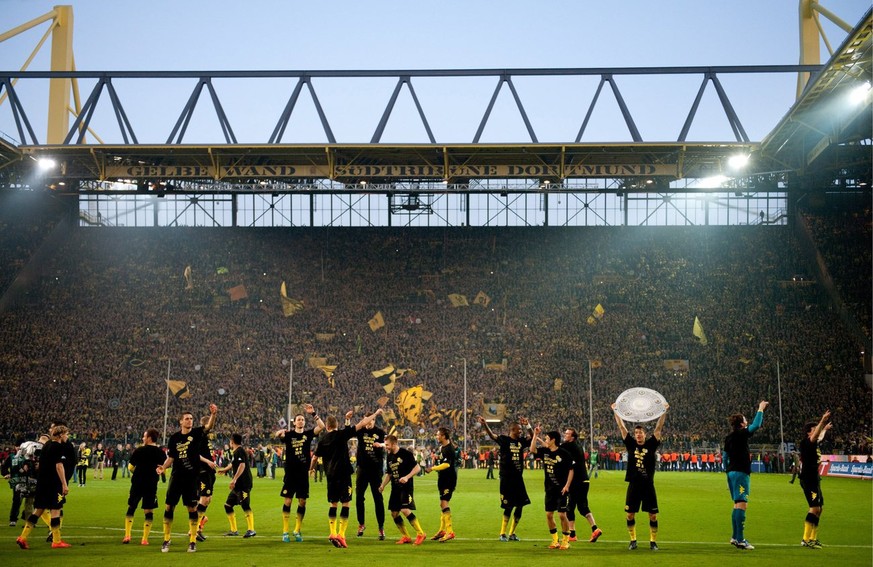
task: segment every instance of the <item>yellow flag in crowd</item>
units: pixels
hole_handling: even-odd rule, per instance
[[[699,341],[701,345],[707,345],[708,341],[705,333],[701,323],[698,317],[695,317],[693,328],[693,334]]]
[[[303,309],[304,305],[302,301],[289,298],[287,294],[286,283],[283,281],[280,288],[280,295],[284,317],[288,317]]]
[[[381,311],[379,311],[367,322],[372,331],[374,332],[381,328],[385,326],[385,322]]]
[[[338,365],[322,365],[317,367],[324,373],[328,380],[328,383],[331,388],[335,388],[335,381],[333,375]]]
[[[505,420],[507,409],[506,404],[483,402],[483,416],[486,421],[491,422],[499,422]]]
[[[453,307],[469,306],[469,304],[466,296],[461,294],[449,294],[448,297]]]
[[[415,424],[419,423],[422,406],[422,401],[423,387],[420,385],[403,390],[396,400],[396,404],[405,420],[411,423]]]
[[[176,398],[181,399],[186,399],[192,397],[192,395],[188,388],[186,381],[174,380],[168,380],[168,386],[171,392]]]
[[[193,289],[192,269],[190,265],[187,265],[184,271],[184,276],[186,283],[186,289]]]
[[[491,298],[483,291],[479,291],[475,297],[473,303],[477,305],[481,305],[486,308],[487,308],[491,301]]]

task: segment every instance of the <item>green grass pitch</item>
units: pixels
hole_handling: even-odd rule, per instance
[[[821,481],[826,504],[819,535],[826,548],[817,551],[799,546],[807,507],[798,484],[789,484],[787,475],[754,474],[745,535],[757,548],[749,552],[729,546],[731,505],[724,473],[658,473],[656,480],[660,505],[658,542],[662,550],[652,553],[648,548],[648,523],[645,515],[638,515],[639,550],[628,551],[623,506],[625,485],[622,472],[603,472],[591,483],[590,506],[604,535],[595,545],[587,543],[589,530],[583,518],[578,524],[581,540],[566,551],[548,550],[549,537],[543,510],[542,472],[529,470],[525,474],[533,505],[526,507],[518,532],[521,542],[497,542],[501,514],[497,504],[498,480],[485,480],[485,470],[462,470],[452,505],[457,540],[442,544],[429,541],[419,547],[394,545],[398,532],[388,518],[385,541],[376,540],[377,528],[369,497],[366,535],[355,538],[356,523],[353,503],[348,532],[349,549],[336,549],[329,545],[324,483],[312,483],[301,543],[281,543],[281,470],[276,480],[256,479],[252,497],[257,537],[249,539],[223,537],[229,526],[223,508],[229,480],[221,475],[216,484],[216,496],[208,511],[207,541],[199,544],[197,554],[186,554],[186,512],[177,508],[172,549],[167,555],[160,552],[162,511],[157,511],[150,547],[139,546],[143,512],[137,511],[131,545],[121,545],[129,479],[88,481],[86,488],[71,486],[62,537],[74,547],[54,551],[43,541],[47,531],[44,525],[33,531],[30,550],[21,551],[14,542],[22,527],[5,527],[12,490],[0,490],[1,529],[5,534],[0,543],[0,565],[28,566],[57,560],[59,565],[241,565],[273,565],[291,561],[308,564],[365,565],[378,563],[420,565],[566,565],[568,561],[592,561],[599,565],[627,565],[633,558],[653,565],[694,566],[720,564],[813,566],[837,565],[841,567],[873,565],[873,482],[829,477]],[[435,474],[416,478],[417,515],[430,536],[438,528],[439,514]],[[244,516],[237,507],[240,530],[245,530]],[[161,500],[166,485],[159,485]]]

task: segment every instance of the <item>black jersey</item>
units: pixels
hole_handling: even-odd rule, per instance
[[[753,434],[745,427],[733,431],[725,438],[724,445],[724,450],[727,457],[727,461],[726,472],[741,472],[747,474],[751,474],[751,460],[749,446],[749,440]]]
[[[69,483],[76,471],[77,459],[77,450],[75,446],[72,442],[68,441],[65,443],[61,443],[64,456],[63,461],[66,475],[66,479]]]
[[[68,457],[63,443],[51,440],[44,445],[40,454],[39,465],[37,476],[37,488],[42,486],[49,487],[56,486],[59,493],[62,485],[60,477],[58,476],[57,467],[57,463],[65,464]]]
[[[450,467],[437,471],[440,480],[448,480],[454,482],[457,478],[457,470],[458,460],[455,446],[450,442],[440,448],[440,454],[437,463],[439,465],[447,463]]]
[[[368,471],[376,471],[380,473],[383,469],[384,453],[384,449],[375,447],[374,443],[384,444],[386,433],[381,429],[374,427],[359,429],[356,435],[357,441],[357,446],[356,459],[358,468]]]
[[[158,475],[156,468],[165,462],[166,456],[163,450],[159,447],[155,445],[144,445],[134,450],[130,458],[129,462],[134,468],[131,478],[131,484],[144,494],[153,493],[157,491]]]
[[[536,458],[542,460],[544,473],[544,485],[546,489],[555,488],[561,488],[566,485],[570,472],[573,467],[573,459],[569,452],[558,446],[553,452],[545,447],[540,447],[536,453]]]
[[[337,478],[341,475],[346,475],[351,476],[352,470],[349,454],[348,442],[355,434],[357,430],[353,427],[347,427],[341,430],[334,430],[325,434],[319,442],[316,449],[316,455],[322,458],[325,472],[329,479],[333,478]]]
[[[203,427],[194,427],[188,434],[184,434],[180,431],[173,434],[168,441],[168,456],[173,458],[172,475],[196,475],[200,469],[200,458],[201,444],[206,445],[206,433]]]
[[[625,477],[625,482],[652,482],[655,474],[656,460],[656,449],[660,445],[660,441],[653,436],[646,439],[642,445],[638,445],[633,435],[629,432],[624,439],[624,443],[628,453],[628,466]]]
[[[214,435],[210,433],[206,433],[204,436],[199,449],[199,456],[214,462],[213,451],[214,453],[214,447],[212,441]],[[199,463],[201,470],[205,470],[210,472],[215,470],[201,460]]]
[[[818,446],[818,440],[811,441],[807,436],[799,443],[800,453],[800,457],[802,465],[800,474],[798,475],[801,481],[814,482],[818,482],[820,478],[819,475],[819,467],[821,460],[821,453]]]
[[[574,486],[585,482],[589,480],[584,454],[581,448],[576,441],[562,443],[559,447],[569,453],[573,461],[573,469],[574,473],[573,482]]]
[[[315,436],[313,428],[299,433],[294,430],[285,431],[283,438],[285,446],[285,451],[284,456],[285,462],[284,466],[286,471],[308,471],[311,459],[311,443]]]
[[[399,447],[397,452],[393,454],[389,452],[386,459],[388,471],[391,478],[392,486],[396,485],[400,485],[399,479],[410,474],[417,464],[415,457],[411,451]],[[405,484],[401,485],[410,494],[413,489],[413,477],[410,477]]]
[[[244,470],[240,475],[235,484],[234,491],[239,492],[250,492],[253,484],[252,480],[251,469],[248,463],[248,456],[244,448],[238,447],[233,451],[232,462],[232,478],[235,476],[240,466],[244,466]]]
[[[499,466],[499,470],[501,477],[514,478],[521,478],[524,470],[523,453],[525,446],[529,446],[529,442],[525,444],[524,438],[514,439],[505,435],[501,435],[497,437],[496,442],[499,447],[500,461]]]

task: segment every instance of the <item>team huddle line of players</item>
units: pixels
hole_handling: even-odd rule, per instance
[[[322,420],[309,403],[303,409],[316,423],[308,430],[304,414],[295,416],[292,427],[274,433],[285,444],[285,474],[282,490],[283,542],[301,541],[311,476],[320,458],[327,478],[329,541],[336,548],[345,548],[352,496],[356,493],[357,537],[365,534],[365,493],[372,493],[380,540],[384,540],[385,505],[382,492],[391,484],[387,508],[401,536],[395,543],[420,545],[428,538],[415,514],[414,479],[420,472],[437,472],[441,523],[432,540],[444,543],[455,539],[450,503],[457,484],[457,452],[447,428],[438,428],[439,457],[434,466],[423,469],[412,453],[374,424],[382,409],[367,413],[352,426],[352,411],[346,414],[343,429],[334,415]],[[225,536],[239,536],[234,508],[241,507],[247,523],[243,538],[256,537],[250,500],[252,476],[240,433],[230,435],[231,460],[225,467],[217,468],[208,434],[215,426],[218,407],[213,403],[196,428],[192,412],[182,413],[178,430],[168,439],[166,452],[158,446],[158,430],[148,429],[130,459],[131,482],[123,543],[129,545],[137,506],[145,511],[141,545],[148,545],[158,499],[158,479],[169,469],[171,473],[164,503],[162,553],[170,550],[174,510],[181,500],[188,513],[188,552],[196,552],[196,541],[206,541],[203,531],[217,473],[227,473],[231,478],[224,507],[230,528]],[[523,477],[525,448],[543,463],[546,519],[551,538],[550,549],[567,550],[576,538],[575,511],[585,517],[591,530],[590,543],[596,542],[602,534],[588,505],[589,477],[576,429],[544,432],[524,418],[510,425],[508,435],[495,435],[484,417],[477,420],[499,448],[501,526],[499,541],[519,541],[516,531],[525,505],[530,504]],[[61,537],[63,507],[78,460],[65,423],[53,423],[40,453],[33,508],[16,543],[23,549],[29,549],[28,538],[41,517],[50,527],[52,548],[71,547]],[[657,453],[669,404],[657,421],[651,436],[638,424],[631,433],[613,405],[615,420],[629,456],[625,509],[630,551],[637,549],[635,514],[641,510],[649,515],[649,548],[658,551],[658,504],[654,481]],[[751,425],[741,413],[729,416],[731,431],[724,443],[728,487],[733,501],[731,544],[742,550],[755,549],[745,538],[744,525],[750,490],[751,461],[748,440],[762,425],[767,402],[761,401]],[[802,546],[819,550],[818,525],[824,503],[820,488],[818,444],[831,427],[829,410],[818,420],[806,424],[799,454],[804,465],[799,476],[809,508],[804,524]],[[348,442],[357,438],[357,478],[354,492]],[[297,498],[293,530],[291,526],[291,507]],[[314,450],[311,444],[322,432]]]

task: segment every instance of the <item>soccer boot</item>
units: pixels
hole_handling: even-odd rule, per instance
[[[385,540],[385,536],[384,529],[380,528],[379,530],[379,534],[378,538],[380,541],[384,541]]]
[[[197,545],[193,542],[192,542],[190,543],[189,543],[187,551],[189,553],[194,553],[197,551],[196,546]]]
[[[447,532],[443,537],[439,539],[439,542],[444,543],[449,541],[455,539],[456,535],[452,532]]]
[[[364,534],[365,529],[365,525],[364,524],[360,524],[358,527],[357,534],[356,532],[356,537],[362,537]]]
[[[500,534],[499,539],[500,542],[505,542],[509,541],[506,535],[504,534]]]
[[[652,541],[650,541],[650,550],[654,551],[658,551],[659,549],[659,548],[656,542]]]
[[[446,535],[444,531],[440,530],[430,539],[433,541],[438,541],[443,537]]]
[[[198,529],[196,533],[195,538],[197,542],[204,542],[206,541],[206,537],[204,536],[202,531]]]
[[[593,531],[590,540],[589,538],[589,543],[594,543],[601,537],[603,532],[599,528]]]
[[[170,546],[170,541],[168,540],[164,540],[161,547],[161,553],[165,553],[169,552]]]
[[[628,549],[629,550],[636,550],[637,548],[637,542],[636,540],[632,540],[629,542]]]
[[[59,541],[57,542],[52,543],[51,547],[54,549],[61,548],[68,548],[72,545],[68,543],[63,541]]]
[[[251,538],[255,536],[256,536],[256,532],[253,530],[248,530],[244,533],[243,538]]]
[[[407,536],[403,536],[394,543],[398,545],[406,544],[410,544],[414,541],[413,540]]]
[[[337,547],[342,548],[348,548],[348,545],[344,537],[338,535],[337,540],[339,546]]]
[[[419,535],[418,533],[414,542],[414,545],[418,546],[422,544],[426,539],[426,534],[424,533],[420,533]]]
[[[339,536],[335,535],[330,535],[328,539],[333,546],[337,548],[341,548],[341,545],[339,541]]]
[[[16,540],[17,545],[23,550],[27,550],[29,549],[29,545],[26,539],[22,538],[23,537],[18,537]]]
[[[293,534],[292,534],[295,540],[295,542],[301,542],[303,541],[303,537],[301,532],[293,532]]]
[[[288,543],[291,541],[289,533],[286,532],[282,534],[282,540],[284,543]]]
[[[520,542],[518,541],[520,541],[519,537],[515,534],[512,534],[508,536],[508,541]]]
[[[229,531],[224,534],[225,536],[236,537],[234,536],[239,536],[239,532],[235,530],[233,531]]]

